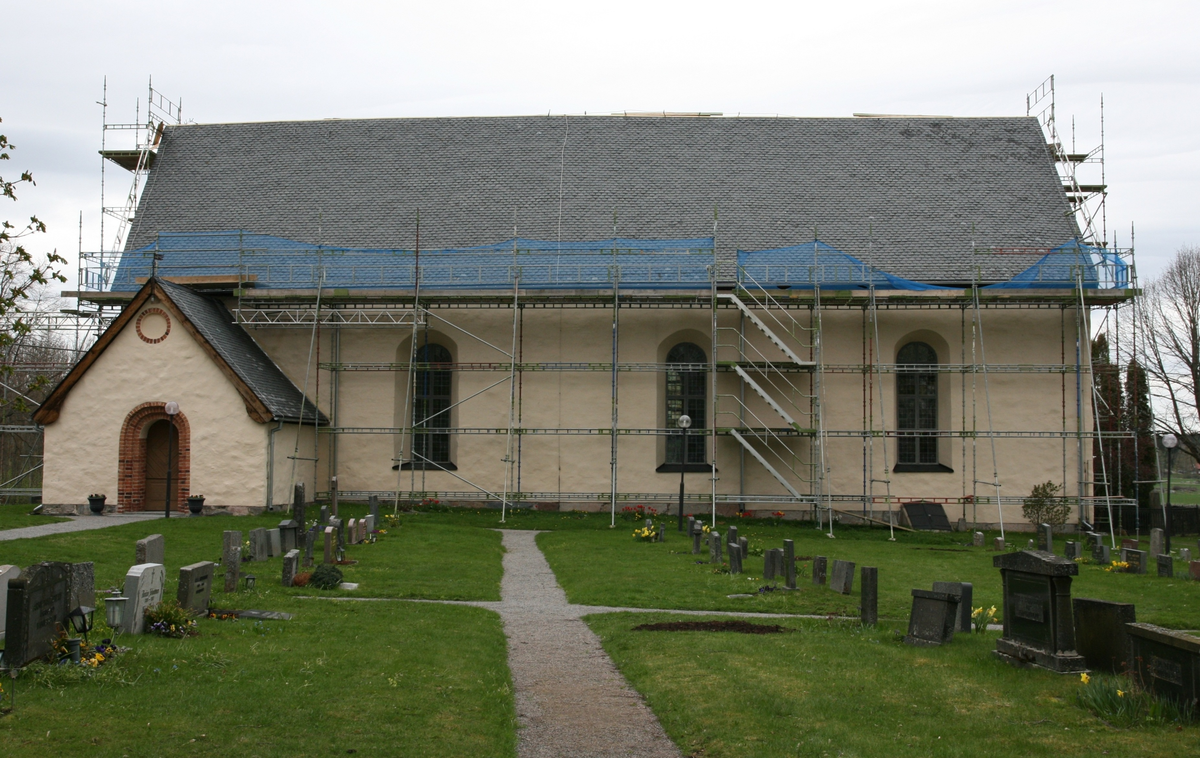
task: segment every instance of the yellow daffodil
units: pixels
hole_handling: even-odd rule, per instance
[[[1081,682],[1086,685],[1090,682],[1090,678],[1087,673],[1082,673],[1081,676]]]
[[[1117,690],[1117,693],[1118,697],[1123,697],[1125,693],[1121,690]]]

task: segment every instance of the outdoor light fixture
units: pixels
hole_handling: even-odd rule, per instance
[[[245,589],[250,590],[254,589],[255,585],[256,579],[255,575],[251,574],[247,574],[245,577]]]
[[[88,633],[94,628],[94,608],[85,606],[80,606],[70,612],[68,618],[70,623],[77,634],[82,634],[86,641],[88,638]]]
[[[168,444],[166,490],[165,500],[164,517],[170,518],[172,492],[172,464],[174,456],[173,447],[174,418],[180,411],[178,402],[170,401],[164,404],[164,411],[168,417],[170,427],[168,431]]]
[[[126,597],[109,597],[105,599],[105,608],[107,625],[114,630],[118,631],[121,630],[128,598]]]
[[[1173,463],[1173,455],[1178,443],[1178,438],[1173,433],[1167,433],[1161,437],[1162,446],[1167,449],[1168,453],[1167,488],[1164,509],[1164,548],[1167,555],[1171,554],[1171,483]]]
[[[680,487],[679,492],[678,523],[678,531],[683,532],[683,517],[685,493],[684,474],[686,470],[687,458],[687,431],[690,427],[692,422],[691,418],[686,414],[681,414],[677,420],[677,425],[681,431]]]

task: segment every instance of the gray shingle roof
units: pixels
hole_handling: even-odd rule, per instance
[[[711,236],[714,208],[720,212],[715,241],[719,255],[812,241],[815,229],[822,241],[901,276],[928,282],[969,282],[978,267],[986,281],[1004,280],[1035,262],[1039,255],[972,254],[972,248],[1052,247],[1078,235],[1037,120],[1030,118],[666,118],[543,117],[382,119],[169,126],[142,197],[126,249],[152,244],[155,233],[239,229],[306,242],[361,247],[413,247],[419,210],[422,249],[491,243],[514,236],[558,240],[561,204],[561,240]]]
[[[185,287],[159,280],[159,284],[176,305],[216,351],[271,412],[276,420],[293,422],[313,420],[313,406],[241,326],[235,323],[232,316],[222,303]],[[318,411],[320,423],[328,423],[326,417]]]

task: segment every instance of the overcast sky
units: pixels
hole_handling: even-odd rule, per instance
[[[182,100],[184,120],[205,122],[367,117],[607,113],[626,110],[833,116],[854,114],[1024,115],[1026,95],[1052,73],[1056,77],[1059,126],[1068,145],[1074,115],[1079,152],[1099,142],[1101,95],[1105,105],[1109,237],[1126,247],[1135,223],[1139,272],[1152,276],[1182,244],[1200,244],[1200,57],[1196,51],[1200,4],[1179,2],[1008,2],[983,5],[960,2],[600,2],[218,2],[7,2],[4,10],[5,67],[0,83],[0,130],[18,147],[0,171],[7,178],[29,169],[39,184],[22,190],[20,203],[0,205],[0,218],[16,220],[35,212],[51,229],[36,245],[68,254],[73,264],[82,210],[84,250],[98,248],[102,81],[108,79],[109,121],[133,122],[138,98],[144,111],[148,76],[165,96]],[[129,174],[109,166],[110,205],[128,188]]]

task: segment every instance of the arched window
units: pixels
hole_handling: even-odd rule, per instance
[[[689,341],[673,346],[667,356],[667,364],[692,364],[678,369],[668,368],[666,375],[666,427],[674,432],[678,430],[677,422],[680,415],[686,413],[692,419],[691,430],[702,430],[706,428],[706,401],[707,357],[703,349]],[[686,464],[705,464],[706,437],[701,434],[689,434],[687,440]],[[666,464],[680,464],[685,462],[682,447],[682,434],[672,434],[667,437]]]
[[[897,356],[897,426],[900,431],[938,430],[938,374],[936,369],[922,371],[921,367],[938,365],[937,352],[925,342],[912,342],[903,346]],[[898,465],[938,466],[938,439],[936,435],[913,435],[900,437],[898,447]]]
[[[414,363],[423,366],[414,370],[413,375],[414,390],[412,424],[414,429],[412,468],[440,468],[450,463],[450,433],[436,431],[450,428],[452,372],[448,366],[453,362],[448,348],[435,344],[428,344],[420,347],[414,352]]]

